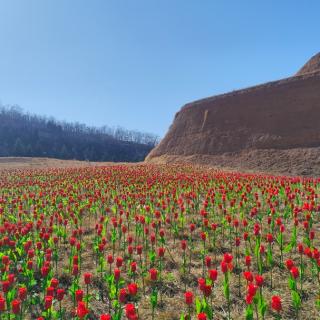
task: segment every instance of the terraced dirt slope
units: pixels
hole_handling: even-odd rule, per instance
[[[174,121],[165,137],[156,148],[151,151],[146,160],[159,163],[174,162],[193,162],[234,169],[269,172],[296,175],[320,175],[320,72],[319,68],[320,54],[311,59],[299,72],[296,76],[204,99],[187,104],[176,114]]]

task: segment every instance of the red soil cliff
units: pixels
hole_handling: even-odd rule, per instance
[[[215,166],[244,170],[263,171],[275,173],[306,175],[320,175],[320,53],[314,57],[293,77],[196,101],[185,105],[176,115],[174,121],[166,135],[157,147],[151,151],[146,160],[154,162],[168,162],[177,161],[203,163]]]

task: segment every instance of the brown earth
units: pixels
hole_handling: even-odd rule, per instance
[[[299,72],[296,76],[196,101],[185,105],[176,115],[174,121],[165,137],[156,148],[151,151],[146,160],[159,163],[176,162],[189,162],[204,163],[209,165],[244,170],[259,171],[295,175],[320,175],[320,53],[311,59]]]
[[[93,162],[85,161],[69,160],[65,160],[50,158],[23,157],[0,157],[0,170],[7,169],[23,169],[21,168],[29,169],[33,168],[37,169],[50,168],[59,168],[76,167],[99,166],[111,165],[115,163],[109,162]]]
[[[295,75],[302,75],[307,73],[320,71],[320,53],[319,53],[315,55],[299,70],[299,72]]]

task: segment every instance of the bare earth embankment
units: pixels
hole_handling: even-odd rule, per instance
[[[320,62],[320,53],[309,61],[295,76],[245,89],[203,99],[187,104],[177,113],[169,130],[158,146],[151,151],[146,160],[155,163],[190,162],[210,165],[214,167],[231,168],[235,170],[246,171],[266,172],[289,175],[319,176],[320,172]]]

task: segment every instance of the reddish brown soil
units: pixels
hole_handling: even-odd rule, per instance
[[[320,53],[319,53],[315,55],[298,71],[297,75],[302,75],[307,73],[320,71]]]
[[[320,71],[316,71],[320,61],[320,54],[311,59],[297,76],[237,91],[204,99],[187,104],[177,113],[169,131],[159,145],[148,154],[147,161],[155,162],[188,161],[204,163],[216,166],[247,170],[299,175],[320,175]]]
[[[0,170],[9,169],[23,169],[21,168],[29,169],[33,168],[37,169],[50,168],[59,168],[74,167],[97,166],[102,166],[116,164],[109,162],[93,162],[85,161],[69,160],[65,160],[48,158],[24,157],[0,157]]]

